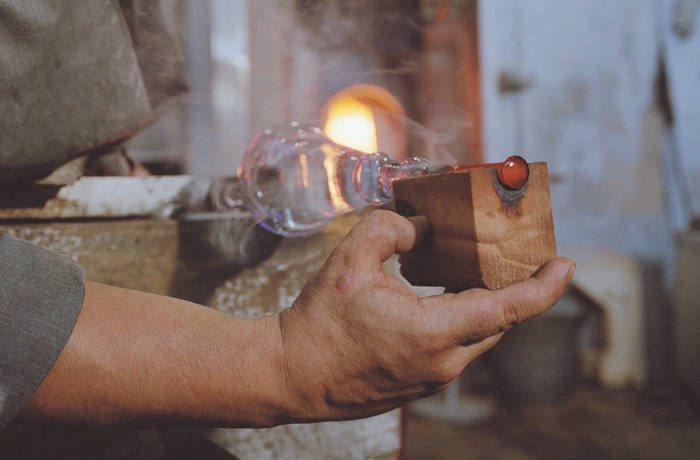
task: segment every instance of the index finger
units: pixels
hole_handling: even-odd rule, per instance
[[[362,218],[352,229],[346,238],[340,243],[335,252],[343,255],[348,264],[357,269],[375,272],[381,271],[383,263],[396,253],[406,252],[412,249],[416,243],[426,236],[430,228],[428,220],[422,216],[407,218],[403,217],[396,213],[384,210],[376,210]]]

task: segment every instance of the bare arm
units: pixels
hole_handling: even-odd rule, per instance
[[[292,308],[282,313],[255,320],[242,320],[176,299],[88,283],[84,305],[74,331],[58,361],[25,410],[27,417],[91,423],[151,423],[180,421],[231,426],[268,426],[290,422],[356,418],[380,413],[440,390],[477,356],[495,344],[506,329],[549,308],[563,292],[574,271],[573,263],[565,258],[551,261],[533,278],[498,291],[474,290],[420,299],[402,281],[381,271],[382,262],[396,252],[408,251],[429,229],[424,218],[407,219],[382,210],[363,219],[336,249],[319,273],[308,283]]]
[[[130,422],[145,424],[183,421],[234,426],[261,426],[275,424],[288,415],[284,412],[289,405],[282,371],[282,351],[277,315],[254,320],[240,319],[182,300],[88,282],[83,307],[72,335],[56,363],[30,402],[25,415],[65,421],[104,424]]]

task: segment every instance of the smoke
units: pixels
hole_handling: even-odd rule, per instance
[[[474,156],[474,152],[466,152],[466,138],[472,125],[469,120],[469,114],[463,109],[455,105],[451,107],[451,111],[443,114],[442,122],[432,128],[406,117],[405,122],[409,138],[409,145],[412,149],[411,154],[424,157],[435,164],[455,164],[467,162]]]
[[[386,89],[398,99],[406,114],[387,114],[406,128],[408,156],[421,156],[435,163],[463,163],[479,157],[479,153],[466,150],[476,134],[469,113],[459,105],[460,79],[457,74],[460,66],[455,41],[460,32],[456,29],[461,23],[435,20],[435,9],[425,9],[426,2],[407,0],[382,1],[362,0],[351,2],[339,0],[295,0],[296,20],[305,34],[305,43],[319,55],[318,82],[308,82],[311,87],[318,86],[317,93],[321,105],[334,94],[354,84],[374,84]],[[436,30],[447,38],[441,44],[428,40],[426,36]]]
[[[405,112],[400,115],[390,114],[405,131],[408,156],[421,156],[436,164],[470,162],[479,155],[468,150],[469,138],[474,132],[468,113],[458,103],[457,73],[458,62],[451,58],[436,63],[425,57],[436,50],[426,43],[425,33],[431,22],[418,0],[375,1],[297,0],[292,3],[276,4],[239,2],[225,7],[243,9],[235,14],[253,22],[244,23],[251,43],[245,43],[245,70],[212,56],[207,69],[194,66],[205,63],[201,56],[189,56],[191,73],[205,74],[211,71],[211,93],[194,90],[187,97],[188,107],[210,108],[209,130],[202,135],[203,123],[192,125],[192,120],[182,120],[189,125],[172,135],[180,137],[177,142],[169,142],[161,132],[162,150],[179,149],[177,153],[168,152],[170,158],[189,158],[189,172],[210,174],[233,170],[249,139],[264,125],[288,122],[290,117],[306,122],[319,123],[323,104],[337,92],[357,83],[372,84],[384,88],[399,100]],[[122,0],[152,102],[157,105],[186,89],[184,51],[193,52],[191,45],[187,48],[176,24],[183,24],[190,9],[183,9],[181,0]],[[239,52],[242,48],[232,37],[242,30],[230,31],[232,24],[224,24],[216,13],[210,25],[212,37],[229,40]],[[261,34],[283,34],[286,39],[269,41]],[[456,51],[448,48],[438,50],[439,58]],[[203,141],[193,143],[182,139],[182,135]],[[269,49],[278,40],[285,49]],[[435,87],[447,87],[449,91],[434,92]],[[443,82],[440,71],[452,76]],[[310,57],[315,68],[305,68]],[[269,77],[270,72],[278,72],[279,76]],[[194,144],[199,151],[188,151]],[[270,94],[277,94],[275,101],[270,99]],[[220,4],[215,2],[211,14]]]

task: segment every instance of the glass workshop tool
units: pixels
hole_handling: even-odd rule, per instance
[[[320,128],[297,122],[266,129],[252,140],[237,170],[242,195],[247,207],[260,225],[273,233],[289,237],[309,235],[319,230],[333,217],[370,206],[382,206],[391,203],[393,196],[392,183],[397,180],[426,175],[482,167],[496,167],[499,180],[505,188],[513,190],[522,187],[528,179],[528,163],[519,156],[511,156],[503,162],[478,165],[434,166],[421,157],[412,157],[402,161],[395,160],[382,153],[365,153],[339,144],[328,138]]]

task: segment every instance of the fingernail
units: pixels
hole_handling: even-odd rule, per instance
[[[414,224],[414,225],[422,230],[426,230],[430,228],[430,221],[425,216],[421,215],[417,215],[409,218]]]
[[[417,216],[409,217],[409,219],[413,224],[416,230],[417,240],[419,240],[427,236],[430,231],[431,227],[430,221],[424,216],[420,215]]]
[[[576,262],[573,260],[569,259],[568,279],[570,281],[573,277],[575,273],[576,269]]]

